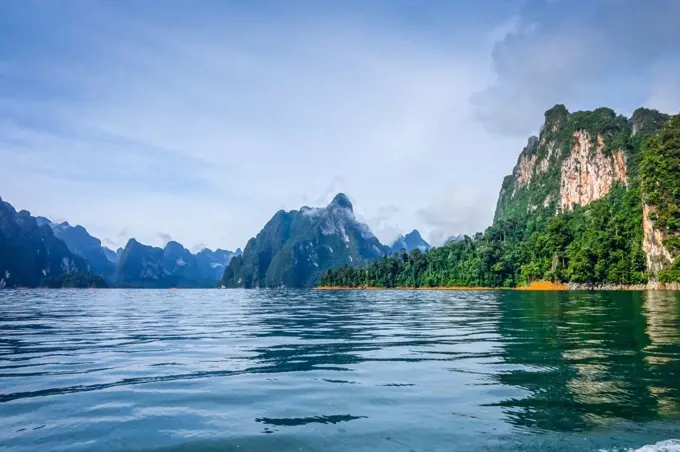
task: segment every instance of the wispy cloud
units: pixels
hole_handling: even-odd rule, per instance
[[[199,245],[233,249],[244,245],[279,208],[322,207],[340,190],[351,196],[358,219],[365,219],[383,241],[417,227],[426,237],[471,232],[489,222],[502,177],[509,172],[526,138],[513,135],[540,126],[540,114],[555,102],[570,103],[594,60],[582,57],[584,36],[572,44],[568,31],[589,32],[585,23],[542,4],[520,11],[512,1],[497,1],[492,8],[471,7],[467,2],[444,2],[414,9],[409,2],[328,2],[321,4],[291,2],[265,9],[246,4],[205,1],[200,8],[150,1],[144,2],[65,2],[57,4],[10,2],[0,4],[0,39],[14,45],[0,47],[0,71],[3,87],[0,98],[0,192],[6,200],[36,213],[85,225],[94,234],[123,246],[129,236],[157,246],[164,244],[157,231],[165,231],[188,248]],[[645,93],[650,99],[667,100],[677,85],[659,69],[656,88]],[[585,80],[602,91],[588,91],[591,103],[603,103],[621,94],[589,76]],[[602,31],[595,42],[606,42],[617,35]],[[646,101],[639,96],[630,96],[630,106]],[[567,58],[589,68],[573,69]],[[489,128],[511,133],[507,136],[488,132]],[[539,28],[543,14],[551,21]],[[622,24],[607,18],[607,27]],[[125,227],[128,237],[117,235]]]

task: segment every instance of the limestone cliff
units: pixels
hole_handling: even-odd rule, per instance
[[[596,144],[586,130],[573,131],[571,151],[562,163],[560,175],[559,207],[561,211],[571,211],[575,205],[586,205],[604,196],[610,191],[612,186],[617,182],[627,185],[626,156],[622,150],[617,150],[606,156],[604,152],[604,140],[602,136],[597,134]]]
[[[643,249],[646,253],[648,270],[651,276],[665,282],[675,281],[680,283],[680,209],[680,115],[675,115],[663,123],[659,131],[645,142],[643,155],[639,167],[639,176],[643,209]],[[633,128],[639,133],[652,122],[648,120]]]
[[[545,113],[545,122],[538,137],[531,137],[519,157],[511,175],[505,178],[499,196],[494,222],[521,217],[538,210],[550,215],[573,211],[578,206],[585,206],[608,195],[614,186],[630,187],[639,190],[638,166],[648,139],[660,133],[670,117],[655,110],[640,108],[628,119],[607,108],[569,113],[563,105],[557,105]],[[655,202],[644,202],[641,226],[643,238],[642,248],[646,254],[648,274],[653,278],[661,271],[670,267],[674,261],[672,252],[668,250],[666,234],[662,230],[668,226],[668,221],[664,222],[661,229],[656,223],[658,198]],[[660,162],[648,163],[648,172],[654,172],[656,167],[664,167]],[[664,199],[672,199],[674,195],[666,193]]]
[[[592,111],[569,113],[564,106],[558,105],[546,112],[544,124],[538,137],[531,137],[520,155],[512,174],[504,179],[497,206],[496,220],[519,215],[541,208],[549,208],[552,213],[571,211],[576,205],[586,205],[606,195],[616,183],[627,185],[629,179],[627,162],[630,153],[636,151],[630,147],[628,137],[632,136],[632,125],[629,120],[609,109],[603,108]],[[637,131],[643,126],[638,125]]]
[[[665,234],[660,229],[656,228],[650,214],[656,207],[650,207],[647,203],[643,203],[643,249],[646,255],[647,269],[653,277],[657,277],[659,272],[670,267],[674,260],[670,253],[664,245]]]

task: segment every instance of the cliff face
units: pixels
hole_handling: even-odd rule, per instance
[[[654,276],[658,276],[659,272],[670,267],[673,262],[673,258],[664,245],[664,241],[665,237],[663,233],[660,229],[656,228],[650,214],[656,208],[650,207],[647,203],[643,203],[643,250],[646,254],[647,270]]]
[[[661,281],[668,282],[673,281],[680,282],[680,210],[680,115],[676,115],[665,121],[657,134],[652,135],[650,139],[645,143],[643,155],[639,167],[639,175],[643,208],[643,248],[646,254],[648,270],[654,278],[658,277]],[[651,121],[647,120],[634,129],[640,131],[650,127]]]
[[[598,134],[595,144],[587,131],[579,130],[573,133],[571,152],[562,163],[560,174],[559,207],[561,211],[572,211],[575,205],[586,205],[605,196],[617,181],[627,186],[626,156],[622,150],[613,151],[609,156],[604,154],[604,138]]]
[[[539,137],[531,137],[520,155],[512,174],[505,179],[497,205],[496,220],[525,214],[540,208],[549,208],[552,213],[572,211],[576,205],[586,205],[607,195],[615,184],[628,185],[629,177],[627,163],[630,153],[637,151],[629,147],[627,138],[632,135],[632,124],[628,119],[616,115],[612,110],[603,108],[590,112],[569,113],[563,105],[557,105],[545,113],[545,121]]]
[[[520,155],[511,175],[506,177],[500,192],[494,222],[515,218],[521,218],[532,212],[540,210],[549,215],[571,212],[578,206],[586,206],[607,196],[616,185],[639,190],[638,168],[647,140],[661,131],[669,116],[654,110],[640,108],[628,119],[607,108],[571,113],[562,105],[557,105],[545,113],[545,122],[538,137],[531,137]],[[655,225],[656,203],[644,203],[640,227],[644,237],[642,246],[647,258],[647,269],[652,277],[672,265],[673,257],[666,246],[667,238],[664,232]],[[652,168],[663,165],[656,161],[648,165]],[[665,198],[673,198],[668,193]]]

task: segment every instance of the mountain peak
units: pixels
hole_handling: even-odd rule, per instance
[[[391,247],[391,253],[399,253],[402,249],[409,253],[414,249],[418,249],[423,252],[431,248],[430,244],[424,240],[416,228],[404,236],[400,234],[395,240]]]
[[[353,211],[353,206],[351,202],[347,196],[343,193],[338,193],[333,199],[329,205],[329,206],[336,205],[340,207],[346,208]]]
[[[352,203],[345,194],[340,193],[324,208],[311,208],[307,207],[275,214],[255,237],[249,240],[241,257],[231,260],[224,272],[221,284],[227,287],[311,287],[317,284],[322,273],[328,269],[346,265],[359,266],[381,258],[387,251],[366,225],[359,222],[354,216]]]
[[[183,244],[182,246],[179,242],[172,240],[171,240],[167,242],[164,248],[167,249],[169,248],[174,249],[184,249]]]
[[[423,240],[422,237],[417,229],[415,229],[413,230],[405,236],[405,239],[414,239]]]

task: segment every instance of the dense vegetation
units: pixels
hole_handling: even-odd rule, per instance
[[[71,273],[45,278],[41,282],[40,287],[49,288],[109,288],[103,277],[97,275],[81,273]]]
[[[676,256],[680,245],[680,117],[676,116],[658,135],[653,135],[668,117],[655,111],[638,109],[630,122],[608,109],[568,114],[562,105],[546,111],[546,121],[540,139],[532,138],[523,153],[545,157],[547,148],[563,149],[562,154],[553,152],[550,166],[526,187],[515,187],[516,180],[510,175],[503,182],[494,224],[482,233],[422,253],[417,250],[384,258],[367,267],[345,267],[329,270],[321,279],[321,286],[427,287],[454,286],[516,287],[540,280],[589,284],[641,284],[647,282],[646,257],[642,248],[643,239],[641,194],[644,189],[646,200],[658,208],[655,221],[666,231],[666,246]],[[573,211],[557,214],[554,195],[559,188],[559,164],[575,130],[586,130],[591,137],[606,136],[605,153],[615,149],[625,151],[628,161],[629,185],[616,184],[606,196],[585,206],[576,206]],[[680,280],[680,270],[677,261],[675,267],[662,273],[663,280]],[[636,170],[640,161],[641,178]]]
[[[386,253],[387,249],[378,240],[367,227],[358,221],[354,214],[352,204],[347,196],[340,192],[325,208],[312,208],[305,206],[298,210],[277,212],[257,235],[249,240],[242,255],[233,259],[225,270],[221,285],[230,288],[241,287],[246,288],[269,287],[312,287],[318,283],[322,273],[328,269],[348,264],[355,265],[363,265]]]
[[[654,224],[664,235],[664,246],[674,257],[680,255],[680,115],[675,115],[657,135],[652,136],[647,143],[640,165],[640,178],[645,202],[651,207],[650,218]],[[673,267],[661,272],[660,277],[661,281],[680,281],[680,260],[676,260]]]
[[[512,219],[502,220],[473,237],[422,253],[418,250],[383,258],[367,268],[345,267],[328,271],[321,279],[322,286],[432,287],[437,286],[468,286],[513,287],[539,280],[562,281],[591,284],[605,283],[626,284],[646,283],[645,258],[642,249],[642,214],[638,191],[617,187],[607,197],[563,215],[553,216],[546,209],[529,216],[525,222]]]

